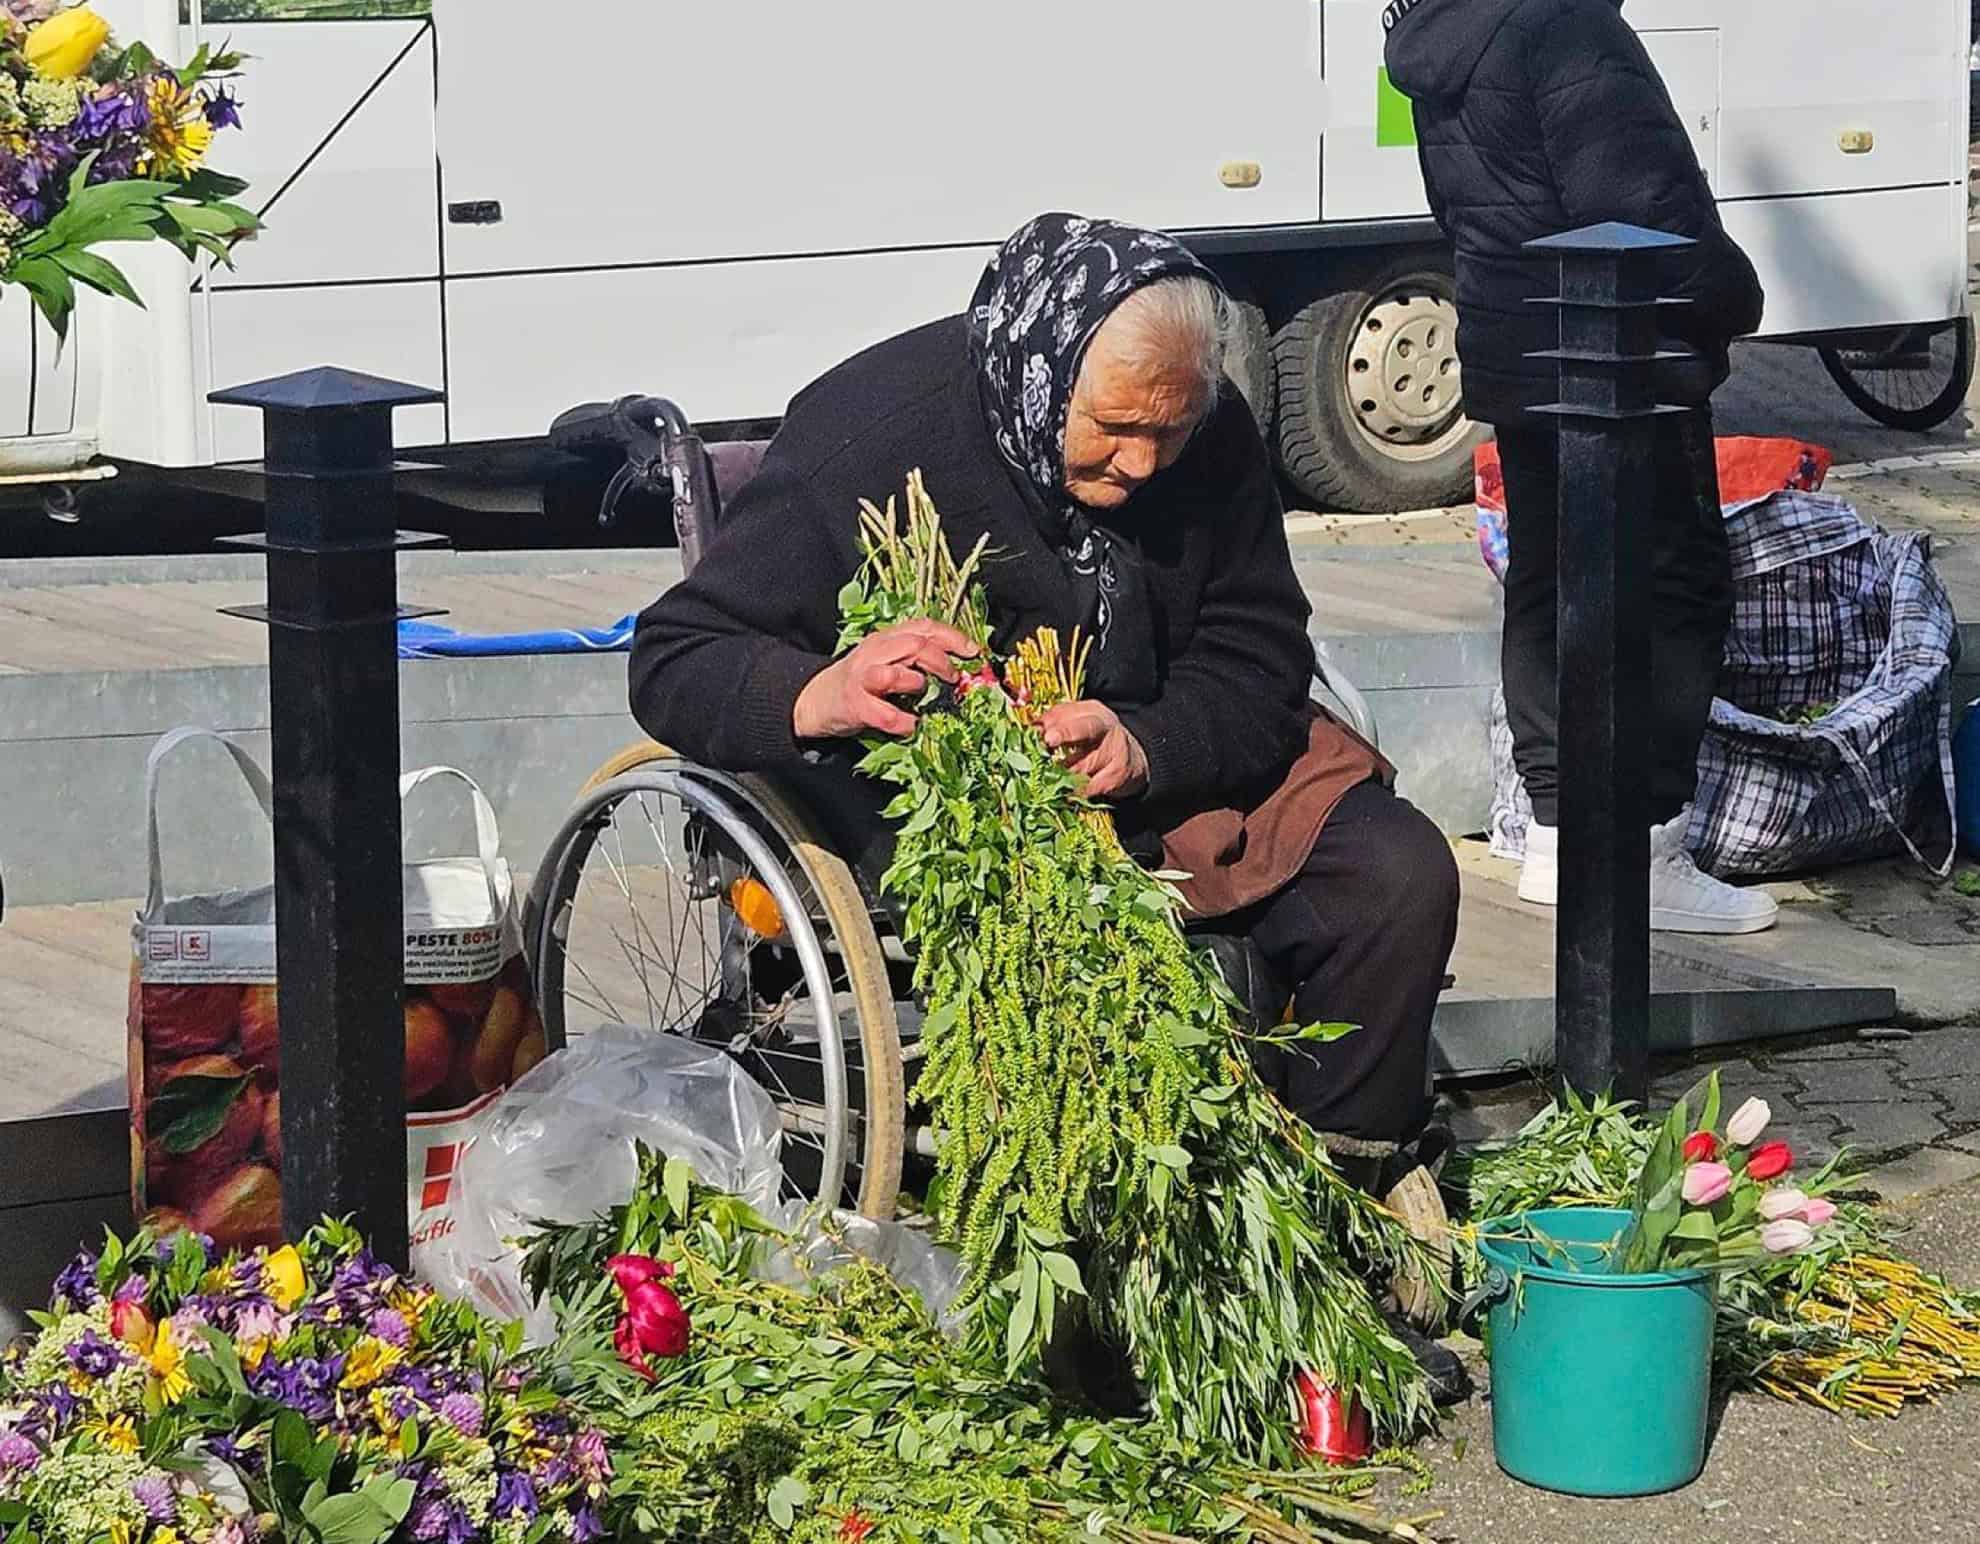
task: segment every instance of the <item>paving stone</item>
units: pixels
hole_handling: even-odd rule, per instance
[[[1957,1149],[1964,1152],[1980,1155],[1980,1131],[1965,1135],[1947,1138],[1937,1145]]]
[[[1926,947],[1970,946],[1980,942],[1964,925],[1961,917],[1937,911],[1922,910],[1876,919],[1871,925],[1876,932],[1895,941]]]
[[[1912,1082],[1945,1078],[1980,1077],[1980,1028],[1950,1028],[1923,1033],[1904,1043],[1891,1046],[1891,1053],[1900,1065],[1899,1079]]]
[[[1836,1108],[1836,1112],[1843,1123],[1842,1135],[1847,1144],[1873,1153],[1938,1140],[1946,1135],[1946,1126],[1933,1101],[1910,1101],[1856,1105]]]
[[[1793,1098],[1797,1106],[1804,1109],[1835,1105],[1899,1100],[1916,1096],[1914,1092],[1903,1088],[1896,1079],[1901,1065],[1886,1055],[1845,1062],[1801,1063],[1790,1069],[1801,1090]]]
[[[1945,1078],[1917,1082],[1913,1085],[1922,1091],[1928,1091],[1943,1103],[1946,1121],[1953,1126],[1980,1125],[1980,1067],[1974,1076]]]
[[[1767,1066],[1795,1067],[1803,1063],[1878,1059],[1891,1054],[1887,1045],[1852,1040],[1812,1045],[1780,1050],[1767,1050],[1756,1054],[1756,1061]]]
[[[1941,1146],[1927,1146],[1891,1164],[1881,1166],[1862,1177],[1862,1184],[1877,1191],[1888,1201],[1896,1201],[1966,1183],[1980,1177],[1980,1155],[1964,1151],[1953,1151]]]

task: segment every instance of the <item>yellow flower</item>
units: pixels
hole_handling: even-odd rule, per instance
[[[30,30],[23,46],[23,54],[30,67],[44,77],[61,80],[75,79],[87,72],[110,36],[111,28],[102,18],[84,5],[51,16]]]
[[[278,1309],[284,1312],[291,1310],[304,1294],[306,1284],[302,1263],[296,1249],[290,1245],[285,1245],[266,1257],[264,1267],[269,1286],[269,1293]]]
[[[160,1384],[160,1397],[167,1406],[182,1401],[191,1390],[191,1380],[184,1367],[185,1354],[171,1322],[167,1320],[160,1324],[147,1361],[149,1368]]]
[[[112,1521],[109,1534],[110,1544],[133,1544],[134,1537],[131,1526],[127,1521],[119,1518]]]
[[[387,1438],[395,1436],[400,1424],[394,1412],[391,1399],[386,1390],[373,1388],[369,1397],[369,1408],[374,1423]]]
[[[182,1537],[175,1528],[168,1526],[161,1528],[151,1536],[150,1544],[181,1544]]]
[[[90,1424],[84,1429],[108,1450],[127,1455],[136,1455],[140,1445],[133,1418],[126,1414],[118,1414]]]
[[[214,134],[199,99],[170,76],[160,76],[152,82],[147,95],[150,121],[146,131],[147,148],[137,164],[140,174],[148,176],[165,175],[187,176],[199,168]]]
[[[405,1359],[402,1349],[368,1335],[360,1340],[348,1356],[340,1387],[347,1389],[360,1390],[370,1388]]]

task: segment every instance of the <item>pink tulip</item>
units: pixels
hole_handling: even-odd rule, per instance
[[[1732,1187],[1733,1176],[1729,1167],[1719,1162],[1700,1162],[1692,1165],[1685,1170],[1682,1185],[1682,1195],[1685,1202],[1694,1206],[1709,1206],[1726,1196]]]
[[[1802,1214],[1809,1203],[1807,1196],[1800,1190],[1789,1187],[1776,1187],[1766,1191],[1758,1202],[1757,1211],[1764,1220],[1773,1221]]]
[[[1766,1223],[1760,1233],[1761,1243],[1768,1252],[1779,1254],[1797,1253],[1812,1244],[1814,1235],[1811,1227],[1799,1218],[1784,1218]]]
[[[1771,1110],[1766,1102],[1756,1097],[1749,1097],[1727,1122],[1725,1131],[1727,1142],[1740,1146],[1750,1145],[1765,1129],[1771,1120]]]
[[[1815,1198],[1809,1200],[1801,1210],[1800,1217],[1812,1228],[1819,1228],[1833,1219],[1837,1211],[1836,1205],[1827,1199]]]

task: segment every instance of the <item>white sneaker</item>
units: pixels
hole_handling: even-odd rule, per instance
[[[1525,854],[1517,891],[1520,900],[1549,907],[1557,904],[1558,872],[1558,828],[1530,821],[1526,833]]]
[[[1696,865],[1684,843],[1691,813],[1688,807],[1670,822],[1652,828],[1650,839],[1650,928],[1655,931],[1707,934],[1746,934],[1770,929],[1778,921],[1778,903],[1762,889],[1734,887],[1704,873]]]
[[[1652,828],[1650,839],[1650,926],[1653,931],[1719,934],[1742,934],[1767,930],[1778,921],[1778,904],[1762,890],[1733,887],[1700,871],[1683,844],[1690,816],[1688,809],[1667,824]],[[1525,857],[1517,892],[1522,901],[1551,906],[1558,903],[1558,828],[1533,823],[1528,826]]]

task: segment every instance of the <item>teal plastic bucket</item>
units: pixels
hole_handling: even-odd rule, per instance
[[[1702,1469],[1706,1443],[1715,1301],[1713,1279],[1701,1270],[1631,1276],[1578,1273],[1573,1264],[1600,1271],[1608,1245],[1629,1221],[1629,1212],[1604,1207],[1544,1210],[1486,1224],[1480,1244],[1492,1297],[1487,1321],[1496,1462],[1516,1479],[1549,1490],[1585,1496],[1636,1496],[1673,1490],[1692,1482]],[[1559,1248],[1508,1238],[1516,1233],[1550,1241]]]

